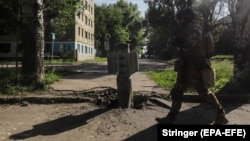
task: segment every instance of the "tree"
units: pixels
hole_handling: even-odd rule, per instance
[[[44,53],[43,55],[44,45],[44,29],[43,8],[43,1],[41,0],[33,1],[23,0],[22,3],[22,8],[21,35],[22,44],[24,48],[24,49],[22,61],[22,67],[21,71],[22,77],[24,81],[23,82],[27,84],[41,84],[44,77],[44,66],[43,61]]]
[[[68,28],[74,26],[74,20],[68,20],[69,18],[74,19],[75,14],[77,14],[83,11],[83,5],[81,0],[63,0],[65,1],[57,0],[52,1],[48,0],[21,0],[21,16],[20,27],[21,39],[23,47],[23,52],[21,73],[22,79],[23,84],[29,85],[34,84],[34,86],[41,86],[43,80],[44,74],[44,32],[45,30],[44,25],[46,25],[48,33],[50,34],[49,31],[55,31],[60,34],[63,35]],[[18,21],[19,16],[14,16],[17,15],[17,4],[15,0],[8,1],[4,1],[0,11],[2,17],[0,21],[0,27],[5,26],[9,29],[12,34],[15,33]]]
[[[170,59],[174,57],[174,52],[173,47],[171,43],[175,37],[178,31],[177,23],[176,19],[176,15],[178,11],[187,6],[191,6],[193,3],[193,1],[173,0],[143,0],[148,4],[149,8],[146,14],[147,32],[148,39],[149,39],[147,43],[148,50],[148,54],[153,55],[159,58],[160,59]]]
[[[105,38],[105,33],[107,33],[107,29],[106,14],[105,15],[106,9],[106,5],[103,5],[99,6],[95,5],[95,47],[97,51],[97,55],[102,56],[106,56],[105,52],[104,43],[103,45]]]
[[[110,49],[112,52],[115,48],[115,45],[118,44],[127,43],[131,44],[136,47],[140,46],[142,45],[144,40],[143,19],[140,15],[137,5],[132,3],[129,3],[123,0],[120,0],[116,2],[118,3],[106,5],[104,4],[100,6],[95,5],[95,32],[96,46],[98,50],[100,50],[102,56],[105,56],[104,44],[104,40],[107,35],[109,37],[110,45]]]
[[[236,33],[235,40],[235,45],[234,64],[234,79],[233,81],[236,86],[240,89],[244,89],[248,91],[250,90],[248,86],[249,86],[250,79],[249,81],[250,75],[250,56],[249,58],[250,50],[250,23],[250,6],[249,8],[250,1],[248,0],[239,0],[241,1],[237,1],[237,7],[235,8],[231,8],[236,10],[235,17],[235,35]]]
[[[17,0],[10,0],[2,2],[0,4],[0,27],[1,33],[6,32],[4,33],[10,32],[16,33],[14,32],[16,32],[17,22],[17,18],[18,14],[17,16],[18,5],[16,1]],[[6,31],[1,31],[4,30]]]
[[[173,47],[171,43],[175,37],[175,36],[178,31],[176,16],[179,10],[183,9],[185,7],[192,7],[196,12],[199,15],[197,20],[203,28],[203,32],[210,32],[214,34],[219,34],[224,31],[217,30],[216,22],[218,18],[222,11],[223,5],[223,0],[211,0],[209,1],[191,0],[143,0],[150,5],[146,15],[147,23],[147,30],[149,41],[148,43],[149,51],[154,51],[154,55],[159,57],[161,59],[169,59],[174,57],[173,52]],[[157,39],[158,36],[165,37],[165,39],[159,38],[162,40]]]
[[[46,30],[45,34],[48,36],[52,33],[50,32],[54,32],[58,35],[61,36],[65,35],[68,29],[72,27],[75,23],[74,17],[76,16],[74,15],[78,15],[78,16],[84,12],[85,7],[84,3],[80,0],[52,0],[43,0],[44,2],[44,19]],[[73,20],[68,20],[71,19]]]

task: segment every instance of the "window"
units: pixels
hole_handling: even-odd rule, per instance
[[[78,28],[78,34],[80,37],[81,33],[80,34],[81,30],[79,26]]]
[[[9,43],[0,43],[0,53],[10,53],[11,51],[11,44]]]
[[[85,37],[87,40],[88,36],[88,32],[85,31]]]
[[[78,44],[78,52],[80,52],[80,44]]]
[[[85,0],[85,9],[89,8],[88,7],[88,2]]]
[[[80,20],[80,14],[77,14],[77,15]]]
[[[85,46],[85,51],[86,55],[88,52],[88,48],[89,47]]]
[[[89,17],[85,16],[85,23],[87,26],[88,22],[88,18]]]
[[[84,37],[84,30],[82,28],[82,37]]]

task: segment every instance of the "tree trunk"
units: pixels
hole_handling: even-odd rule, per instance
[[[249,57],[250,51],[250,9],[249,4],[250,6],[250,1],[248,0],[240,0],[237,2],[236,15],[236,27],[235,31],[236,35],[235,36],[235,40],[234,67],[234,79],[237,83],[238,84],[242,85],[247,85],[249,84],[244,84],[250,81],[246,79],[249,79],[250,73],[250,55]]]
[[[21,32],[21,36],[23,48],[24,49],[22,61],[22,77],[25,83],[29,85],[32,84],[38,85],[36,84],[41,84],[42,81],[44,76],[44,29],[43,12],[43,8],[42,6],[43,0],[22,0],[22,13]]]

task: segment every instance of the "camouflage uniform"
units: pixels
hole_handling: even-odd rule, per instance
[[[181,32],[179,37],[179,41],[181,41],[181,45],[179,47],[179,56],[180,58],[178,62],[177,69],[176,67],[178,73],[176,82],[173,88],[170,93],[172,100],[172,107],[170,111],[166,117],[162,118],[155,118],[160,123],[172,124],[174,121],[177,114],[178,114],[181,107],[183,95],[186,90],[191,83],[198,93],[201,98],[212,106],[217,112],[217,116],[214,124],[224,124],[228,122],[225,116],[225,113],[223,108],[216,97],[213,93],[209,91],[209,89],[205,87],[202,75],[202,69],[211,69],[211,64],[209,58],[206,58],[202,43],[202,33],[200,28],[196,24],[195,26],[194,20],[186,19],[185,20],[185,16],[181,24]],[[188,18],[194,19],[194,15],[189,16]],[[191,11],[184,11],[184,15]]]

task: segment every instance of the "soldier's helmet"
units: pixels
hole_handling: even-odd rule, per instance
[[[195,13],[192,8],[188,7],[187,7],[185,8],[184,8],[177,13],[177,19],[180,20],[184,20],[186,22],[190,22],[194,20],[195,18]]]

